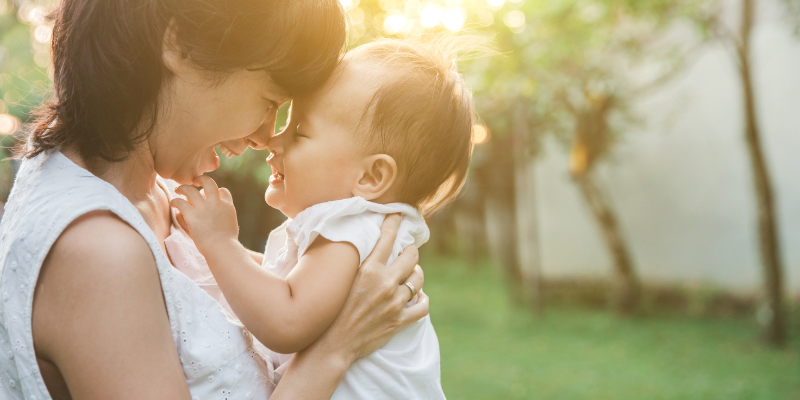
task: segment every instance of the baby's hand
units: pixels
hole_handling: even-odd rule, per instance
[[[194,186],[184,185],[177,188],[175,192],[185,196],[189,201],[179,198],[171,200],[171,206],[179,210],[185,223],[185,228],[201,252],[205,252],[214,244],[222,241],[238,239],[239,228],[235,210],[230,192],[224,188],[218,188],[214,180],[206,176],[201,176],[195,179],[194,183],[203,187],[203,195]]]

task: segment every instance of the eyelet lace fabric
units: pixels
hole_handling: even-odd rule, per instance
[[[240,324],[228,319],[219,304],[186,276],[172,266],[159,245],[157,239],[134,206],[111,185],[73,163],[59,152],[53,151],[23,162],[19,170],[0,225],[0,399],[23,399],[38,400],[51,398],[41,376],[34,351],[31,324],[33,295],[40,269],[49,249],[67,226],[79,216],[95,210],[109,210],[128,223],[146,240],[155,258],[173,337],[193,399],[267,399],[273,390],[273,374],[271,362],[266,361],[263,352],[255,350],[252,337]]]

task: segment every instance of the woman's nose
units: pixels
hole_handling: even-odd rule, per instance
[[[271,109],[267,114],[265,119],[261,126],[253,133],[247,137],[248,140],[251,147],[257,150],[262,150],[267,148],[269,142],[275,133],[275,126],[277,114],[277,109]]]
[[[266,148],[268,143],[270,139],[274,134],[274,122],[265,121],[255,132],[248,136],[246,138],[250,147],[257,150],[262,150]]]
[[[277,135],[273,136],[267,143],[266,147],[269,151],[271,153],[275,155],[281,155],[283,148],[283,139],[285,135],[283,135],[282,132]]]

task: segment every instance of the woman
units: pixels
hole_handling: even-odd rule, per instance
[[[344,14],[337,0],[63,0],[54,14],[53,42],[55,98],[22,150],[23,161],[0,227],[0,294],[0,397],[15,399],[164,399],[329,398],[351,361],[385,343],[397,330],[427,314],[427,298],[407,310],[403,305],[411,297],[408,287],[398,285],[406,277],[416,288],[423,285],[415,248],[410,248],[389,268],[384,267],[400,218],[386,218],[381,241],[360,270],[344,310],[318,341],[297,355],[272,394],[270,365],[256,354],[250,334],[226,319],[218,304],[169,263],[163,244],[170,231],[170,210],[162,178],[184,183],[220,165],[214,149],[220,144],[238,155],[249,146],[262,150],[272,135],[278,106],[296,95],[311,91],[333,70],[345,38]]]

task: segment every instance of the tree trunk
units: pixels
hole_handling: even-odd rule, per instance
[[[511,301],[515,304],[523,305],[522,288],[522,276],[518,265],[517,254],[516,222],[514,213],[513,160],[509,155],[513,148],[513,143],[510,137],[498,137],[483,145],[483,150],[489,153],[485,159],[492,161],[477,165],[474,177],[479,181],[483,195],[483,207],[486,239],[490,256],[494,265],[502,270]]]
[[[612,309],[620,315],[628,315],[635,311],[638,305],[640,294],[640,285],[634,271],[633,264],[626,244],[619,229],[616,215],[610,203],[592,180],[591,176],[588,172],[576,178],[580,190],[601,230],[606,245],[612,256],[614,264],[614,270],[612,278],[612,289],[610,301]]]
[[[515,114],[514,133],[515,145],[513,150],[514,158],[516,229],[517,237],[517,251],[520,270],[523,282],[523,299],[536,313],[542,312],[541,288],[540,247],[539,243],[537,207],[535,185],[535,158],[534,149],[531,143],[533,139],[529,131],[527,117],[524,109],[520,108]]]
[[[743,87],[745,112],[745,136],[752,168],[757,207],[760,250],[764,275],[766,301],[759,315],[759,320],[765,340],[771,344],[779,346],[785,344],[787,338],[785,312],[783,305],[783,280],[778,235],[775,216],[775,203],[772,185],[761,142],[755,103],[755,97],[750,59],[750,45],[754,16],[754,0],[742,0],[741,30],[740,45],[738,53],[741,81]]]
[[[523,302],[521,281],[522,277],[518,264],[516,254],[515,222],[512,210],[512,205],[499,196],[487,193],[484,203],[486,234],[490,254],[493,264],[501,268],[512,302],[520,306]]]
[[[479,254],[478,239],[479,222],[476,221],[476,216],[467,210],[461,208],[453,207],[453,221],[457,233],[459,248],[459,252],[463,254],[468,268],[474,270],[478,268],[478,256]]]

